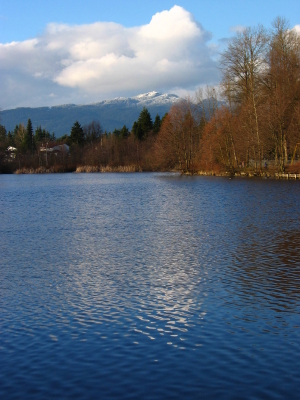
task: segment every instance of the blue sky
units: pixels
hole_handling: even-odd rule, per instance
[[[196,0],[152,0],[148,1],[126,0],[84,0],[1,0],[0,11],[0,42],[3,43],[31,38],[42,33],[48,23],[53,22],[58,22],[70,24],[85,24],[99,21],[114,22],[119,23],[127,27],[135,26],[148,23],[153,15],[158,12],[169,9],[176,4],[190,11],[206,30],[210,31],[215,39],[227,37],[230,32],[230,28],[237,25],[252,26],[261,23],[268,28],[275,16],[282,16],[288,19],[292,26],[300,24],[300,7],[299,0]]]
[[[0,108],[11,108],[19,106],[53,105],[67,102],[84,103],[120,96],[128,96],[152,90],[177,93],[182,95],[206,84],[214,85],[218,83],[219,77],[215,62],[222,48],[222,39],[228,39],[233,35],[236,27],[254,26],[261,22],[268,29],[275,17],[280,16],[288,18],[291,28],[300,24],[299,0],[251,0],[238,1],[230,0],[185,0],[181,1],[157,0],[146,1],[124,0],[97,1],[93,0],[26,0],[0,0],[0,73],[4,79],[0,83],[0,89],[3,95],[0,101]],[[33,94],[28,98],[28,90]],[[149,45],[149,53],[145,50]]]

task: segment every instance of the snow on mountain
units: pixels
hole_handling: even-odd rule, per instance
[[[102,100],[102,101],[89,104],[65,104],[49,107],[49,109],[54,108],[67,108],[84,107],[93,106],[114,105],[131,106],[135,105],[136,106],[140,106],[144,107],[151,106],[171,105],[181,100],[181,98],[174,94],[162,94],[155,91],[150,92],[127,98],[125,97],[117,97],[113,99],[107,100]]]
[[[147,105],[159,105],[166,104],[175,103],[181,100],[179,97],[173,94],[161,94],[157,92],[153,91],[148,93],[138,95],[132,98],[138,100],[138,102]]]
[[[35,108],[23,107],[10,110],[4,110],[0,112],[1,122],[8,130],[13,130],[16,124],[23,123],[26,125],[29,118],[30,118],[34,127],[39,126],[55,133],[57,137],[69,132],[76,119],[83,125],[95,120],[100,121],[103,130],[112,131],[116,128],[120,128],[125,124],[130,130],[133,123],[138,117],[143,107],[145,107],[150,111],[153,121],[157,113],[161,117],[167,112],[173,104],[181,100],[176,94],[163,94],[153,91],[128,98],[120,97],[109,100],[104,100],[96,103],[84,105],[66,104],[49,107],[41,107]]]
[[[154,91],[146,93],[137,95],[137,96],[127,98],[123,97],[119,97],[109,100],[105,100],[97,103],[93,103],[93,105],[116,104],[131,106],[133,105],[140,106],[146,106],[144,107],[150,106],[171,105],[181,100],[177,95],[173,94],[162,94]]]

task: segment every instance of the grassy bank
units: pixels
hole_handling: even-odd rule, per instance
[[[9,173],[20,174],[36,174],[59,173],[68,173],[72,172],[81,173],[110,173],[114,172],[123,173],[146,172],[153,172],[153,169],[143,169],[139,166],[135,165],[126,165],[112,166],[108,165],[104,166],[80,165],[79,166],[73,165],[56,165],[51,167],[25,168],[25,167],[17,169],[14,171],[9,171]],[[192,172],[186,172],[184,173],[178,169],[171,169],[169,172],[180,172],[184,175],[189,176],[189,175],[200,176],[206,176],[229,177],[227,178],[237,177],[254,178],[252,177],[285,179],[300,179],[300,163],[287,167],[285,172],[281,173],[275,168],[261,170],[249,169],[227,171],[225,170],[200,170]],[[156,169],[157,172],[168,172],[167,170]]]

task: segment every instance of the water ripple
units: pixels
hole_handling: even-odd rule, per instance
[[[299,182],[262,181],[180,177],[176,174],[60,174],[45,176],[0,176],[0,235],[1,239],[0,278],[0,398],[7,398],[155,398],[297,398],[300,375],[300,233]]]

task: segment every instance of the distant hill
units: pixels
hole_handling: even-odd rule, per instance
[[[26,126],[28,119],[31,119],[34,129],[40,125],[51,133],[54,132],[57,137],[70,133],[71,127],[77,119],[82,126],[94,120],[98,120],[105,131],[112,131],[116,128],[120,128],[124,125],[131,129],[134,121],[138,118],[140,112],[144,106],[150,111],[153,121],[157,113],[162,117],[170,108],[173,104],[181,100],[179,97],[173,94],[162,94],[155,92],[150,92],[129,98],[118,98],[111,100],[105,100],[100,102],[87,105],[79,105],[71,104],[49,107],[32,108],[26,107],[0,111],[0,123],[6,127],[7,131],[12,130],[17,124],[22,123]]]

